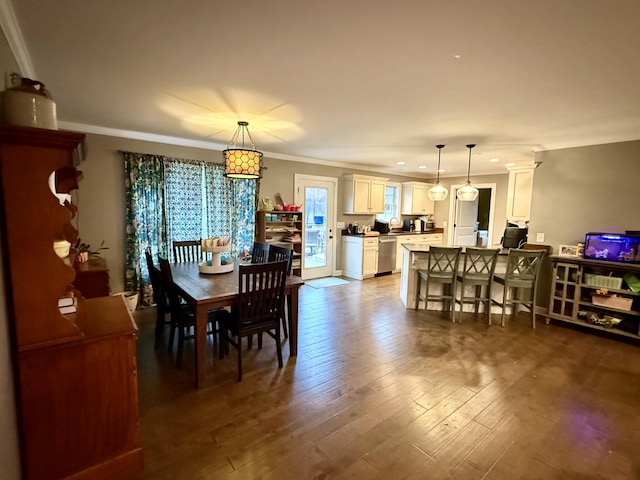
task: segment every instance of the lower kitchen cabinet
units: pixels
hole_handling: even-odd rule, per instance
[[[442,233],[429,233],[421,234],[409,233],[405,235],[399,234],[397,236],[396,267],[394,271],[397,272],[401,271],[402,265],[402,259],[403,255],[402,250],[402,244],[417,244],[438,245],[442,245],[443,235]]]
[[[343,236],[343,260],[342,264],[343,275],[347,277],[361,280],[365,278],[372,277],[377,273],[378,261],[378,237]]]

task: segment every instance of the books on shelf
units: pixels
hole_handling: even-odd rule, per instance
[[[75,296],[72,291],[68,293],[68,294],[58,299],[58,307],[61,314],[69,314],[77,312],[77,301]]]

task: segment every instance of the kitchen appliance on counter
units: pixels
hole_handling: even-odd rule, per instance
[[[408,219],[404,219],[402,225],[402,231],[405,232],[413,232],[415,228],[414,223],[413,221]]]
[[[392,236],[379,237],[378,244],[378,267],[376,275],[377,276],[389,274],[395,269],[396,263],[396,254],[397,238]]]
[[[381,234],[385,234],[389,233],[390,229],[389,222],[380,221],[378,220],[374,220],[374,225],[372,229],[373,231],[377,231]]]
[[[427,232],[435,228],[435,223],[432,216],[428,217],[424,216],[426,217],[421,217],[415,220],[414,221],[414,226],[415,232]]]

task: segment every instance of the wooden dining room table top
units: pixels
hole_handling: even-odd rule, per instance
[[[187,262],[183,263],[173,263],[171,267],[174,282],[186,299],[197,303],[208,302],[215,299],[217,303],[223,303],[229,301],[225,305],[232,305],[236,296],[238,295],[238,274],[237,269],[231,272],[216,274],[206,274],[200,273],[198,262]],[[287,277],[285,286],[285,290],[295,287],[303,286],[304,282],[299,276],[292,275]]]

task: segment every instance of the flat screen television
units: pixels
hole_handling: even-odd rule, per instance
[[[527,242],[527,238],[528,228],[510,227],[509,226],[505,228],[502,240],[502,246],[505,248],[520,248]]]
[[[640,236],[629,234],[598,232],[591,232],[586,234],[584,252],[584,258],[607,261],[631,263],[640,263]]]

